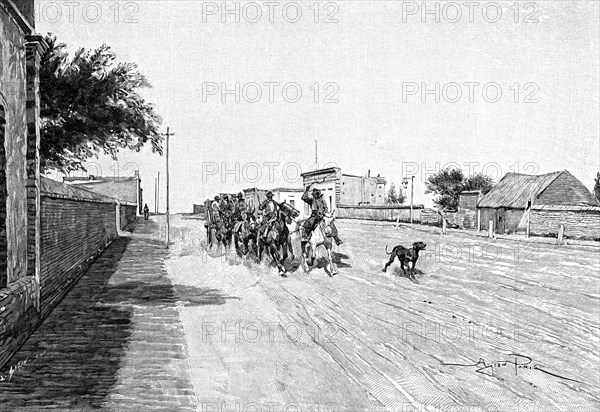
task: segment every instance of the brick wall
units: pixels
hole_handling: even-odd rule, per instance
[[[0,12],[0,104],[3,108],[2,123],[0,158],[0,235],[0,367],[6,362],[24,341],[33,329],[39,318],[36,306],[38,291],[38,285],[34,276],[28,276],[27,269],[28,235],[27,151],[27,139],[28,135],[26,117],[27,86],[26,44],[25,37],[29,32],[25,30],[12,9],[14,4],[3,2]],[[32,6],[33,0],[24,0],[16,3],[24,7]]]
[[[450,227],[456,227],[464,229],[477,229],[477,210],[463,209],[457,212],[447,213],[443,216],[447,221],[447,222]]]
[[[126,205],[120,204],[120,229],[124,229],[128,227],[132,223],[136,220],[137,216],[137,209],[136,205]]]
[[[6,161],[3,165],[5,187],[7,196],[6,201],[6,214],[4,224],[6,244],[6,269],[5,276],[7,285],[27,275],[27,236],[22,235],[27,232],[27,177],[26,164],[27,136],[26,111],[26,47],[25,34],[12,17],[7,14],[4,8],[0,8],[0,103],[4,108],[5,127],[4,152]]]
[[[53,198],[43,194],[41,205],[41,299],[42,315],[46,316],[53,307],[60,301],[93,259],[113,240],[117,237],[116,218],[116,208],[114,203],[87,202],[58,198]]]
[[[0,368],[6,363],[41,322],[64,297],[92,262],[118,234],[117,225],[117,205],[114,200],[89,192],[69,187],[61,183],[41,178],[40,227],[40,256],[39,287],[35,276],[25,276],[9,283],[6,288],[0,288]],[[136,218],[137,205],[121,205],[119,226],[128,225]]]
[[[421,210],[420,216],[420,220],[422,224],[431,225],[441,225],[441,215],[435,210],[430,208],[426,208]]]
[[[560,223],[565,225],[565,236],[569,238],[600,240],[600,211],[541,210],[533,209],[530,218],[530,226],[531,234],[536,235],[549,236],[547,235],[556,236],[558,232]]]

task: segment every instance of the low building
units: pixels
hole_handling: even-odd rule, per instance
[[[252,188],[248,188],[243,190],[244,197],[247,204],[249,210],[258,210],[260,203],[266,199],[266,193],[269,191],[265,189]]]
[[[457,209],[456,211],[446,211],[443,215],[443,217],[447,222],[450,227],[466,229],[476,229],[478,224],[477,215],[477,205],[482,196],[481,191],[464,191],[459,194],[459,199]]]
[[[386,182],[384,178],[380,176],[372,177],[369,170],[365,176],[361,176],[346,174],[342,174],[341,168],[334,167],[307,172],[302,174],[304,188],[310,184],[312,188],[319,188],[322,192],[330,212],[342,205],[352,206],[371,205],[376,206],[385,205],[385,188]],[[305,205],[305,215],[310,213],[307,205]]]
[[[600,205],[590,191],[577,179],[566,170],[561,172],[557,172],[541,175],[530,175],[511,173],[506,174],[495,187],[479,201],[478,206],[480,229],[488,229],[490,220],[493,224],[495,233],[529,232],[534,235],[552,235],[558,233],[558,225],[564,224],[566,237],[591,238],[598,238],[600,230]]]
[[[100,177],[96,176],[82,177],[66,177],[63,179],[64,183],[82,188],[102,195],[111,197],[127,204],[138,204],[138,213],[142,215],[144,205],[139,172],[135,171],[134,176],[126,177]]]
[[[475,211],[477,210],[477,205],[483,196],[482,192],[478,190],[473,191],[464,191],[459,194],[458,211],[464,210]]]
[[[193,214],[204,214],[205,212],[205,206],[204,204],[198,205],[200,204],[194,204],[193,207]]]
[[[280,187],[272,190],[274,196],[274,200],[280,203],[286,202],[292,206],[300,212],[300,215],[296,218],[297,220],[304,219],[306,216],[304,203],[301,198],[304,192],[303,188],[286,188]]]

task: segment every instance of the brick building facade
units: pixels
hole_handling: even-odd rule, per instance
[[[39,71],[40,57],[44,50],[45,44],[42,37],[34,33],[33,0],[12,1],[0,0],[0,199],[0,366],[5,363],[25,340],[40,319],[40,209],[41,201],[39,185],[39,146],[40,142],[39,125]]]

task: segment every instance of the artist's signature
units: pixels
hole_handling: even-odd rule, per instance
[[[37,354],[33,359],[28,357],[27,359],[19,361],[17,364],[10,367],[7,374],[0,374],[0,382],[11,381],[13,374],[24,367],[29,364],[33,364],[42,356],[47,352],[45,350],[44,352]]]
[[[469,367],[475,367],[475,372],[495,377],[495,368],[514,368],[515,375],[518,375],[519,370],[525,369],[538,371],[540,372],[557,378],[574,382],[583,383],[577,380],[560,375],[549,371],[539,364],[534,362],[532,358],[528,356],[517,354],[511,354],[508,356],[512,359],[504,360],[500,360],[489,362],[480,357],[476,363],[467,364],[451,363],[443,363],[442,365],[450,366]]]

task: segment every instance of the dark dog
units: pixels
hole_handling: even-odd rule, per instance
[[[400,262],[401,268],[406,276],[407,272],[405,268],[405,263],[409,270],[409,277],[414,278],[414,271],[416,263],[419,257],[419,252],[422,250],[426,250],[426,243],[420,242],[413,242],[412,248],[408,249],[400,245],[394,247],[391,253],[387,252],[388,247],[386,244],[386,254],[391,255],[389,260],[386,264],[382,271],[386,272],[388,267],[392,264],[396,256]],[[410,264],[412,261],[412,269]]]

